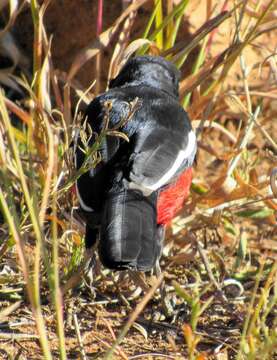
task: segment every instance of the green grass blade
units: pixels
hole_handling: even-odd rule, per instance
[[[184,43],[185,42],[181,42],[173,48],[166,51],[165,55],[166,55],[181,48],[181,51],[175,55],[172,61],[174,61],[177,67],[179,68],[182,66],[188,55],[208,34],[216,28],[222,23],[229,18],[230,18],[234,9],[231,11],[227,11],[219,15],[205,23],[194,35],[192,39],[187,43],[183,49]]]
[[[208,38],[205,38],[201,47],[201,49],[193,66],[192,70],[192,74],[196,74],[197,73],[204,62],[205,58],[206,48],[208,40]],[[181,102],[184,109],[187,109],[188,106],[190,101],[191,95],[192,94],[191,92],[187,94]]]
[[[155,24],[156,28],[159,28],[163,22],[163,13],[162,4],[161,0],[155,0],[155,4],[157,7],[157,11],[155,15]],[[163,47],[163,28],[157,35],[156,39],[157,45],[161,50]]]
[[[154,9],[149,19],[143,34],[142,37],[143,38],[147,38],[149,34],[151,28],[156,17],[156,14],[159,8],[161,0],[159,1],[155,4],[155,5]]]
[[[171,13],[164,18],[162,23],[156,29],[148,38],[150,41],[154,41],[157,37],[160,32],[163,31],[166,26],[176,17],[177,19],[182,16],[189,1],[187,0],[182,0],[179,5],[177,5]]]
[[[3,94],[0,90],[0,108],[2,120],[6,130],[10,150],[14,160],[21,186],[23,195],[25,199],[37,241],[37,249],[41,249],[44,245],[42,237],[42,233],[38,218],[36,209],[34,208],[32,198],[29,191],[18,148],[14,136],[13,130],[5,104]],[[40,339],[41,346],[44,354],[44,358],[48,360],[52,359],[45,326],[41,310],[39,280],[39,272],[35,271],[33,284],[27,280],[27,287],[29,296],[32,306],[33,313],[35,318]],[[10,230],[20,247],[20,239],[19,230],[15,220],[14,222],[15,210],[11,214],[2,189],[0,189],[0,200],[10,227]],[[21,261],[26,264],[23,250],[21,250]],[[28,275],[28,270],[25,264],[25,271]],[[36,259],[40,257],[37,255]]]

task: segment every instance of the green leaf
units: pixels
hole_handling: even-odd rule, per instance
[[[189,293],[182,288],[181,287],[176,281],[173,281],[173,285],[177,294],[178,295],[191,306],[193,306],[195,300],[191,297]]]
[[[247,236],[243,231],[240,238],[238,253],[238,257],[240,261],[245,259],[247,252],[247,248],[248,240]]]
[[[226,232],[227,232],[235,236],[239,235],[238,234],[238,233],[234,225],[230,220],[225,218],[224,220],[223,218],[224,229],[225,227]]]
[[[156,14],[160,5],[159,3],[156,3],[155,7],[150,17],[146,27],[142,36],[142,38],[147,38],[152,25],[156,16]]]
[[[158,28],[162,25],[163,21],[163,11],[162,4],[161,0],[155,0],[155,5],[158,6],[157,11],[155,17],[155,22],[156,28]],[[158,47],[161,49],[163,48],[163,31],[161,28],[161,30],[157,35],[156,42]]]
[[[250,209],[237,212],[234,214],[237,216],[245,218],[258,219],[263,219],[268,217],[274,214],[274,210],[273,209],[265,208],[260,208],[258,209]]]
[[[12,125],[12,130],[14,134],[14,136],[16,139],[18,141],[23,144],[27,144],[27,141],[26,134],[17,128],[13,126]]]
[[[192,191],[200,195],[206,194],[209,190],[202,185],[198,184],[192,183],[191,187]]]
[[[163,30],[172,20],[173,19],[177,20],[182,16],[189,1],[187,0],[183,0],[176,6],[170,14],[165,17],[160,25],[156,28],[152,34],[148,36],[148,38],[150,41],[154,41]],[[143,48],[139,53],[139,55],[142,55],[146,53],[147,49],[148,48]]]

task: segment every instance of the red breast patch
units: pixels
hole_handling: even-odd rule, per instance
[[[192,180],[192,168],[188,168],[179,176],[175,182],[160,192],[157,202],[157,223],[165,225],[169,223],[175,216],[182,207],[184,202],[188,196],[190,187]]]

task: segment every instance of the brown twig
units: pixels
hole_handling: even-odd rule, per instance
[[[162,275],[157,278],[157,279],[155,283],[151,288],[146,294],[142,300],[136,307],[129,319],[123,328],[120,334],[115,342],[108,352],[107,352],[105,358],[104,356],[104,360],[108,360],[112,359],[113,354],[116,348],[122,341],[137,318],[142,311],[153,296],[155,292],[158,288],[163,280],[163,276]]]
[[[114,332],[109,322],[104,318],[102,319],[105,324],[107,327],[114,341],[115,339],[116,341],[116,337]],[[124,351],[119,347],[118,346],[118,351],[120,356],[125,360],[128,360],[128,358]]]
[[[63,296],[64,295],[71,289],[72,289],[79,284],[81,280],[87,269],[87,267],[89,260],[90,260],[93,253],[93,249],[87,249],[85,252],[83,261],[81,263],[78,267],[66,282],[61,288],[61,292]]]
[[[75,330],[77,337],[78,342],[80,347],[80,353],[82,360],[87,360],[86,353],[85,355],[85,350],[84,348],[82,339],[79,326],[77,315],[74,312],[73,317]]]
[[[8,332],[0,332],[0,339],[17,340],[22,340],[20,341],[34,339],[39,339],[39,336],[35,334],[29,334]]]
[[[10,315],[12,312],[19,308],[22,302],[23,301],[17,301],[17,302],[7,307],[3,310],[0,313],[0,321],[3,321],[3,319]]]
[[[226,302],[228,301],[221,288],[219,284],[216,280],[212,272],[208,259],[202,246],[195,236],[194,238],[194,241],[197,247],[197,249],[202,260],[208,275],[211,281],[215,287],[218,291],[223,301],[224,300]]]

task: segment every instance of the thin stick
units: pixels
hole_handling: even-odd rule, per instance
[[[93,252],[94,249],[89,249],[85,251],[84,258],[83,260],[76,270],[72,275],[61,288],[61,292],[62,296],[68,291],[73,288],[78,284],[79,284],[83,276],[86,271],[88,263],[92,256]]]
[[[240,58],[240,65],[242,73],[243,79],[243,84],[245,92],[247,104],[248,111],[250,115],[244,134],[239,143],[237,149],[241,150],[245,149],[252,133],[253,129],[261,110],[261,102],[259,102],[256,109],[254,113],[252,111],[252,106],[248,83],[247,79],[248,73],[248,69],[245,62],[243,55],[241,53]],[[231,176],[239,161],[242,155],[242,151],[241,151],[230,161],[229,166],[227,173],[227,177]],[[239,33],[236,34],[239,36]]]
[[[203,248],[199,241],[198,241],[195,236],[194,240],[196,244],[198,251],[203,262],[208,275],[211,281],[216,288],[219,292],[222,299],[226,302],[228,301],[226,297],[221,289],[212,272],[210,265]]]
[[[103,318],[103,320],[109,331],[110,332],[113,339],[114,340],[116,340],[116,337],[114,332],[110,324],[107,320]],[[118,352],[121,357],[125,360],[128,360],[128,358],[124,351],[119,347],[118,348]]]
[[[17,301],[17,302],[7,307],[0,312],[0,321],[2,321],[14,311],[19,308],[22,302],[23,301]]]
[[[34,334],[15,333],[4,332],[0,332],[0,339],[15,340],[21,340],[19,341],[34,339],[39,339],[40,337],[38,335]]]
[[[273,146],[276,152],[277,150],[277,145],[276,143],[266,130],[264,128],[262,125],[261,126],[259,122],[256,118],[256,120],[254,120],[257,127],[265,137],[272,146],[272,148]]]
[[[249,121],[246,128],[244,136],[242,138],[238,147],[239,151],[245,149],[250,138],[255,122],[257,119],[260,113],[261,109],[261,104],[259,104],[256,109],[253,115],[250,116]],[[231,175],[236,167],[241,157],[242,153],[241,151],[240,151],[238,155],[233,158],[230,163],[229,166],[227,173],[227,177]]]
[[[0,201],[2,209],[4,213],[11,232],[15,240],[23,274],[26,282],[26,286],[34,317],[36,320],[37,329],[41,346],[45,359],[52,360],[51,350],[50,350],[46,328],[41,309],[39,287],[38,288],[31,282],[29,268],[24,251],[24,245],[20,234],[17,216],[16,215],[16,211],[12,211],[9,207],[4,192],[0,186]],[[10,148],[15,162],[23,192],[29,212],[31,220],[36,236],[37,241],[42,247],[44,244],[40,224],[38,219],[35,214],[32,199],[30,195],[22,164],[14,137],[8,113],[3,100],[3,93],[0,91],[0,106],[3,123],[7,131]],[[36,285],[39,286],[39,281],[36,281]],[[38,278],[39,274],[37,274],[36,279]],[[2,155],[0,151],[0,159]]]
[[[48,119],[46,114],[43,114],[44,121],[45,127],[47,131],[48,141],[48,165],[46,169],[46,177],[45,179],[43,192],[41,206],[39,214],[40,225],[43,229],[43,225],[48,204],[49,196],[51,189],[51,182],[55,165],[55,151],[56,149],[54,143],[54,138],[55,138]]]
[[[277,168],[275,168],[277,167],[273,168],[271,173],[270,180],[271,189],[273,194],[276,199],[277,197]]]
[[[141,302],[137,305],[134,311],[131,315],[129,319],[123,328],[120,334],[104,358],[104,360],[108,360],[112,359],[113,354],[116,348],[122,341],[137,318],[142,311],[153,296],[155,292],[158,288],[163,280],[163,276],[162,275],[157,278],[157,280],[155,283],[144,297]]]
[[[85,355],[85,350],[84,348],[82,339],[79,326],[78,321],[77,315],[74,313],[73,315],[74,325],[77,337],[78,342],[80,347],[80,353],[82,360],[87,360],[86,353]]]
[[[100,91],[101,70],[101,62],[102,54],[100,50],[99,52],[96,56],[95,71],[95,73],[96,84],[95,89],[97,95]],[[100,33],[101,34],[102,33],[103,21],[103,0],[98,0],[98,5],[97,22],[96,35],[99,40]]]
[[[52,293],[52,297],[56,312],[57,330],[58,339],[59,343],[59,348],[60,360],[66,360],[67,357],[66,352],[65,340],[63,312],[63,300],[60,286],[59,271],[59,242],[58,238],[57,217],[57,193],[54,191],[52,199],[52,214],[53,218],[52,225],[52,279],[50,289]],[[57,180],[58,162],[57,155],[53,157],[52,173],[54,182]],[[53,144],[54,154],[58,154],[58,135],[53,133]]]
[[[141,358],[146,359],[148,356],[149,358],[156,357],[163,357],[169,360],[171,360],[172,358],[172,360],[176,359],[176,356],[171,356],[166,354],[156,353],[147,353],[143,354],[140,354],[129,357],[129,360],[133,360]]]

